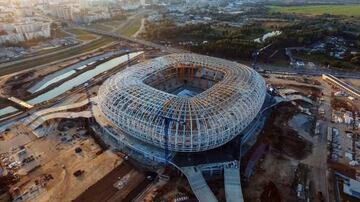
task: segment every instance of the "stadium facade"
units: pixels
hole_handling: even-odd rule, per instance
[[[154,162],[165,162],[173,157],[177,153],[203,152],[222,146],[241,134],[241,132],[251,124],[258,115],[264,103],[266,95],[266,85],[264,79],[254,70],[244,65],[226,60],[197,54],[183,53],[185,54],[172,54],[147,61],[130,67],[108,79],[99,89],[97,109],[95,113],[97,121],[101,127],[103,139],[114,147],[129,154]]]

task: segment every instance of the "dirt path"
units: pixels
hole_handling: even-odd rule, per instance
[[[144,32],[145,30],[145,18],[142,18],[141,23],[141,25],[137,32],[132,35],[132,37],[137,38],[139,35],[140,34]]]
[[[327,157],[327,130],[328,126],[331,126],[330,120],[322,121],[321,119],[320,124],[320,134],[313,143],[313,149],[312,154],[308,158],[303,161],[303,163],[310,165],[312,170],[311,177],[314,183],[315,193],[319,192],[319,191],[323,193],[326,201],[330,201],[329,198],[328,176]],[[324,87],[322,92],[324,93],[324,101],[322,105],[326,114],[325,117],[331,117],[331,107],[330,103],[331,99],[331,90],[327,87],[328,85],[321,81]]]

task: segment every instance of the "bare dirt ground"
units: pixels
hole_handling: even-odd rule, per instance
[[[311,143],[305,140],[305,139],[298,135],[297,131],[288,126],[288,121],[292,118],[294,114],[298,114],[300,110],[291,104],[285,104],[279,106],[272,115],[269,119],[267,124],[264,129],[263,133],[264,133],[265,137],[271,144],[273,148],[279,151],[284,153],[286,155],[299,160],[305,158],[311,151]]]
[[[88,136],[82,136],[71,141],[63,141],[64,135],[61,136],[56,124],[50,124],[48,127],[48,135],[43,138],[34,140],[26,145],[27,151],[42,165],[27,175],[22,177],[20,181],[13,187],[19,187],[22,193],[23,193],[35,186],[36,182],[41,180],[44,176],[50,176],[54,179],[47,180],[44,186],[30,197],[29,201],[72,201],[93,184],[102,178],[122,162],[121,158],[110,151],[103,152],[101,148],[97,145],[93,139]],[[66,133],[66,137],[70,137],[79,132],[74,128],[70,128]],[[80,170],[85,171],[81,176],[75,177],[74,172]],[[76,153],[74,148],[81,148],[81,152]]]
[[[9,152],[13,149],[26,144],[32,141],[36,138],[32,132],[32,131],[28,129],[28,128],[21,125],[18,126],[10,127],[10,131],[4,133],[3,139],[1,140],[0,141],[0,153],[4,153]]]
[[[273,75],[270,76],[270,77],[266,79],[268,83],[269,83],[279,88],[284,88],[293,89],[298,91],[303,95],[310,98],[314,101],[318,100],[318,99],[321,95],[321,87],[318,81],[320,77],[311,77],[307,78],[297,77],[291,77],[285,76],[287,77],[281,77]]]
[[[96,183],[90,187],[84,192],[75,199],[74,202],[86,202],[109,201],[121,201],[145,179],[144,174],[133,169],[133,166],[126,162],[125,162],[118,166],[110,172],[104,177]],[[119,180],[124,179],[129,173],[128,180],[124,180],[124,186],[119,189],[114,186],[119,183]]]
[[[360,80],[358,79],[344,79],[344,81],[351,85],[352,85],[356,88],[360,89]]]
[[[266,202],[269,200],[260,200],[263,193],[270,182],[273,183],[276,188],[276,190],[280,193],[281,201],[296,201],[296,195],[292,189],[291,185],[294,177],[294,173],[297,166],[297,162],[284,157],[278,156],[271,154],[267,154],[264,159],[261,163],[260,167],[255,171],[254,176],[250,180],[248,186],[243,190],[244,196],[245,201],[259,201]],[[271,198],[270,196],[266,199]]]
[[[245,201],[257,201],[268,202],[270,198],[275,199],[280,198],[281,201],[296,201],[297,199],[296,194],[292,185],[295,178],[295,170],[302,159],[306,159],[309,154],[311,153],[312,147],[310,142],[298,135],[296,131],[287,125],[288,121],[292,118],[294,114],[298,114],[299,110],[293,104],[286,104],[278,106],[269,118],[257,143],[264,143],[269,144],[269,152],[259,161],[252,176],[247,181],[242,183],[243,187],[243,192]],[[242,163],[245,167],[249,157],[245,157]],[[265,196],[269,194],[271,196]]]
[[[54,178],[53,185],[49,184],[49,187],[46,192],[38,197],[37,201],[70,201],[74,199],[94,183],[100,179],[109,172],[119,163],[116,155],[108,151],[103,153],[97,157],[93,156],[88,156],[80,157],[81,159],[75,155],[73,150],[69,150],[71,151],[66,152],[62,158],[58,159],[59,161],[64,160],[65,169],[62,169],[62,166],[54,162],[52,162],[44,166],[43,170],[44,172],[53,174]],[[76,177],[72,174],[79,169],[86,171],[83,175],[84,176]]]

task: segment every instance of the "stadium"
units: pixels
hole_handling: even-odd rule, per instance
[[[157,58],[129,67],[108,79],[100,88],[98,93],[97,110],[94,111],[96,119],[102,130],[102,139],[120,151],[125,152],[135,158],[144,161],[163,163],[169,161],[178,153],[199,153],[221,147],[237,137],[242,136],[242,132],[252,124],[263,107],[266,96],[266,85],[264,79],[254,70],[244,65],[226,60],[197,54],[184,53],[182,54],[173,54]]]

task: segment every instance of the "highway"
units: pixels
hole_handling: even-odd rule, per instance
[[[105,31],[97,29],[88,28],[88,27],[72,25],[73,27],[77,29],[81,29],[88,32],[103,36],[111,37],[120,40],[124,40],[130,42],[139,44],[161,50],[162,51],[170,53],[180,53],[187,52],[187,51],[180,49],[165,46],[161,45],[148,41],[136,38],[130,37],[113,32]],[[144,11],[128,18],[127,21],[120,27],[125,27],[126,23],[131,23],[131,20],[138,18],[145,16],[144,15],[149,13],[149,11],[145,10]]]
[[[360,72],[350,71],[344,71],[332,69],[325,68],[320,66],[313,68],[296,68],[288,66],[279,66],[264,64],[257,64],[256,67],[257,70],[265,70],[270,73],[279,74],[295,74],[313,76],[320,76],[323,74],[330,74],[340,78],[347,78],[360,79]],[[98,35],[110,37],[120,40],[124,40],[130,42],[139,44],[157,49],[163,52],[172,53],[182,53],[189,51],[172,47],[165,46],[148,41],[142,39],[134,38],[122,35],[117,33],[99,30],[85,27],[81,26],[72,25],[72,27],[84,30]],[[42,56],[28,58],[23,60],[17,61],[13,64],[14,63],[6,63],[0,65],[0,70],[4,71],[5,69],[9,69],[10,65],[14,65],[19,63],[24,64],[27,62],[46,57],[49,55],[40,55]],[[141,17],[149,11],[145,11],[130,18],[124,23],[130,23],[131,19],[137,17]],[[16,69],[12,68],[11,72],[22,70],[18,68]],[[71,47],[68,49],[75,49],[82,45],[78,45],[80,46]],[[53,55],[54,53],[49,54]]]
[[[324,68],[325,67],[309,68],[297,68],[286,66],[278,66],[263,64],[258,64],[257,67],[262,70],[268,71],[269,73],[282,74],[296,74],[303,75],[316,76],[320,76],[323,74],[330,74],[337,77],[341,78],[345,78],[360,79],[360,72],[356,71],[344,71],[332,69]]]
[[[74,46],[69,47],[57,50],[58,51],[51,52],[44,54],[37,54],[30,57],[25,57],[17,60],[4,63],[0,64],[0,76],[7,75],[7,74],[16,73],[24,70],[28,70],[34,68],[47,67],[52,64],[54,64],[71,59],[72,58],[80,57],[84,55],[113,45],[112,41],[108,39],[98,36],[97,39],[79,44]],[[144,15],[150,13],[146,9],[145,11],[129,17],[120,27],[121,30],[127,23],[131,23],[131,21],[135,18],[143,17]],[[76,28],[76,24],[71,24],[68,22],[72,26],[70,27]],[[73,36],[77,36],[74,33],[66,32]],[[64,56],[69,55],[66,57]]]
[[[281,74],[295,74],[313,76],[320,76],[323,74],[330,74],[341,78],[345,78],[360,79],[360,72],[350,71],[344,71],[326,68],[322,67],[311,68],[296,68],[288,66],[278,66],[263,64],[257,64],[257,69],[265,70],[270,73]],[[135,43],[161,50],[162,51],[170,53],[183,53],[188,51],[182,49],[160,45],[158,44],[141,39],[134,38],[110,32],[107,32],[99,30],[91,29],[83,27],[77,27],[80,29],[96,34],[115,38],[120,40],[124,40]]]
[[[113,42],[109,39],[104,38],[100,38],[93,41],[75,46],[59,50],[59,51],[48,53],[49,54],[40,55],[23,59],[7,63],[0,64],[0,76],[20,72],[24,70],[27,70],[35,68],[46,67],[50,66],[52,64],[56,64],[60,62],[68,60],[72,58],[76,58],[107,47],[113,45]]]
[[[83,27],[77,27],[77,28],[96,34],[106,36],[114,38],[121,40],[125,40],[131,42],[154,48],[163,51],[170,53],[181,53],[188,52],[184,50],[171,47],[169,47],[161,45],[155,43],[140,39],[129,37],[122,35],[114,33],[97,30]]]

